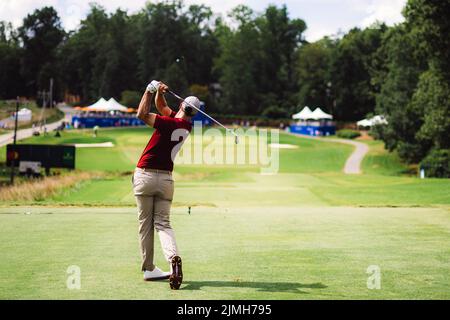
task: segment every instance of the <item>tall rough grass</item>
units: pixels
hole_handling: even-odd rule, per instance
[[[0,187],[0,201],[41,201],[55,195],[61,190],[72,187],[81,182],[87,180],[101,176],[99,173],[91,172],[72,172],[70,173],[58,176],[46,177],[42,179],[20,182],[12,186]]]

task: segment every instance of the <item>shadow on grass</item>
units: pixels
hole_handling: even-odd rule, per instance
[[[213,287],[244,288],[248,288],[255,289],[262,292],[283,292],[305,294],[309,293],[301,290],[302,289],[323,289],[328,287],[321,283],[304,284],[300,283],[280,282],[255,282],[233,281],[185,281],[182,290],[200,290],[204,287]]]
[[[418,172],[418,171],[417,167],[411,166],[409,167],[404,169],[400,169],[396,170],[395,174],[399,175],[416,176],[417,176]]]

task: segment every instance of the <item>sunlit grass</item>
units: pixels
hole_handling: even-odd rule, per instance
[[[93,138],[91,130],[64,131],[61,137],[33,137],[20,143],[88,143],[113,142],[114,148],[80,148],[76,154],[77,178],[69,173],[64,183],[64,176],[49,178],[55,188],[27,192],[28,187],[19,185],[15,195],[20,201],[0,201],[0,298],[17,299],[269,299],[449,299],[449,225],[450,183],[448,179],[421,179],[403,174],[404,167],[395,156],[382,149],[379,142],[370,142],[371,152],[363,164],[364,175],[344,175],[342,170],[347,158],[354,149],[350,146],[280,134],[280,144],[296,145],[296,149],[279,149],[279,173],[271,175],[261,175],[260,164],[176,164],[174,173],[175,191],[171,217],[184,262],[185,282],[179,292],[170,291],[166,282],[146,283],[141,280],[137,234],[137,215],[131,181],[132,171],[152,132],[146,128],[101,129],[98,138]],[[368,290],[366,269],[371,265],[378,265],[382,273],[381,290]],[[81,290],[67,290],[67,268],[74,264],[81,268]],[[157,244],[156,263],[164,269],[168,269]],[[190,139],[185,146],[194,146],[196,142]],[[93,179],[97,171],[102,172],[102,177]],[[205,137],[205,145],[212,141],[212,137]],[[4,157],[5,149],[0,147],[0,157]]]

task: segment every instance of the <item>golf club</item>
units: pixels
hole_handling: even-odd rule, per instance
[[[238,144],[239,142],[239,137],[232,129],[228,128],[203,111],[193,105],[172,91],[168,89],[167,92],[169,93],[179,100],[186,103],[186,104],[195,109],[199,112],[206,116],[214,122],[229,132],[231,132],[235,137],[235,144]]]

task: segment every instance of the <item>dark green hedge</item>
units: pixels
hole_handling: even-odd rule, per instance
[[[440,150],[435,150],[431,151],[425,159],[421,163],[420,167],[424,169],[426,177],[446,178],[450,178],[450,149],[442,149]]]
[[[354,139],[361,136],[360,132],[359,132],[355,130],[346,129],[342,129],[342,130],[337,131],[337,136],[341,138],[348,139]]]

